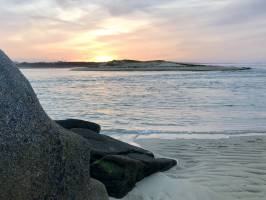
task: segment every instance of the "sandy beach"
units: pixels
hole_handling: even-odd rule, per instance
[[[140,139],[135,141],[145,148],[157,153],[157,155],[174,158],[178,160],[178,166],[169,171],[165,175],[159,174],[154,176],[150,179],[158,181],[152,182],[152,191],[150,188],[150,180],[144,180],[135,191],[131,192],[126,200],[152,200],[167,199],[175,200],[177,196],[182,196],[182,199],[190,200],[199,199],[211,200],[216,199],[226,199],[230,200],[241,199],[264,200],[266,193],[265,187],[266,175],[266,136],[251,136],[247,137],[230,137],[222,139],[178,139],[174,140],[160,139]]]

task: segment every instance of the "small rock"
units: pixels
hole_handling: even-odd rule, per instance
[[[76,119],[68,119],[64,120],[55,120],[56,124],[57,122],[58,124],[66,129],[70,129],[77,128],[87,129],[93,131],[97,133],[100,133],[101,128],[100,125],[96,124],[97,123],[82,120]]]

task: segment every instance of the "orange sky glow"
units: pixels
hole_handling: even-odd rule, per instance
[[[23,1],[13,0],[8,1],[0,0],[0,48],[7,52],[14,60],[21,61],[105,61],[116,59],[133,59],[144,60],[161,59],[177,61],[210,62],[255,62],[266,61],[266,37],[266,15],[263,9],[266,5],[265,0],[208,0],[204,1],[196,0],[160,0],[126,1],[94,0],[90,1],[80,0],[27,0]]]

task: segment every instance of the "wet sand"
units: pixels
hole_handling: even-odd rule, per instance
[[[253,136],[251,137],[238,137],[223,139],[191,139],[187,140],[183,139],[172,140],[152,139],[142,139],[137,141],[141,146],[157,153],[158,155],[177,159],[179,163],[177,167],[167,172],[166,175],[170,178],[163,183],[161,182],[161,187],[167,188],[174,184],[173,179],[176,183],[176,186],[180,187],[166,194],[165,200],[172,200],[177,199],[172,195],[183,195],[183,200],[202,199],[204,194],[204,199],[212,199],[214,194],[218,196],[214,198],[223,199],[258,200],[264,200],[266,195],[266,136]],[[145,187],[145,181],[140,187]],[[191,195],[184,196],[187,194]]]

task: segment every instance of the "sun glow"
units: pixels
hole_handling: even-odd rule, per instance
[[[104,55],[100,56],[96,56],[93,60],[93,61],[98,62],[106,62],[114,60],[114,57],[112,56],[107,55]]]

